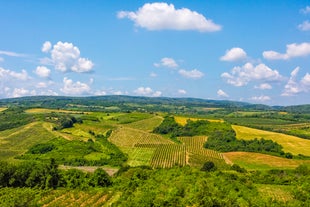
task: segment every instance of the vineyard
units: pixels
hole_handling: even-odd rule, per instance
[[[96,207],[100,207],[104,205],[110,205],[113,203],[113,199],[115,199],[115,195],[113,195],[110,193],[103,191],[87,191],[73,190],[69,191],[65,190],[54,190],[45,195],[38,203],[42,206],[45,207],[61,207],[59,206],[73,207],[77,206],[82,207],[90,207],[88,206]]]
[[[111,134],[110,141],[116,145],[128,155],[128,164],[132,166],[137,166],[142,164],[149,165],[153,168],[169,168],[175,166],[183,166],[188,165],[197,167],[201,167],[206,161],[212,161],[221,167],[225,166],[225,161],[222,154],[212,150],[206,149],[203,146],[206,140],[206,136],[186,137],[180,137],[179,140],[182,143],[176,143],[159,135],[150,133],[140,130],[127,127],[120,127]]]

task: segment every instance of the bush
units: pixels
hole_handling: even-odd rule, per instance
[[[204,163],[202,169],[201,167],[201,171],[205,171],[209,172],[214,171],[217,169],[216,165],[211,161],[207,161],[209,162]]]

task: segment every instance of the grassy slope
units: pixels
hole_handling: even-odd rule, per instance
[[[283,150],[286,152],[289,152],[295,155],[302,154],[308,156],[310,156],[310,140],[308,140],[296,137],[297,136],[292,136],[279,133],[260,130],[242,126],[233,125],[232,127],[236,132],[237,138],[240,139],[251,140],[249,139],[259,138],[270,139],[278,143],[283,146]]]
[[[278,157],[264,154],[248,152],[228,152],[222,154],[228,159],[234,163],[239,165],[249,170],[267,170],[276,168],[283,169],[291,168],[295,168],[301,164],[306,164],[310,166],[310,160],[295,160]]]
[[[24,153],[32,146],[38,143],[43,143],[55,138],[55,135],[51,133],[43,127],[41,122],[34,122],[29,124],[22,127],[16,128],[10,130],[0,131],[0,160],[8,160],[13,161],[14,156],[20,155]]]

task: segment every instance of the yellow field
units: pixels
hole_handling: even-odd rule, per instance
[[[219,119],[211,119],[195,118],[183,117],[179,116],[175,116],[174,118],[177,123],[183,126],[186,125],[188,119],[189,120],[193,121],[202,120],[206,120],[210,122],[220,122],[220,123],[224,122],[223,120]]]
[[[234,126],[232,126],[236,133],[236,137],[239,139],[250,140],[256,138],[260,139],[261,138],[272,140],[283,146],[283,151],[288,152],[289,152],[295,155],[302,154],[308,156],[310,156],[310,140],[299,138],[295,136],[288,135],[279,133],[260,130],[242,126],[232,125]]]
[[[0,107],[0,112],[6,110],[8,108],[3,107]]]
[[[310,160],[296,160],[273,156],[264,154],[248,152],[226,152],[228,153],[223,153],[224,157],[225,157],[233,163],[250,170],[266,169],[277,168],[295,168],[302,164],[310,165]]]
[[[81,113],[83,112],[77,111],[63,110],[61,109],[57,110],[59,109],[54,109],[38,108],[31,108],[33,109],[29,109],[24,112],[31,113],[49,113],[53,112],[64,113],[72,113],[70,114],[77,113]],[[86,113],[89,114],[89,113],[90,112]],[[1,111],[1,107],[0,109]],[[84,111],[83,113],[85,113]]]

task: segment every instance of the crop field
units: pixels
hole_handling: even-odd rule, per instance
[[[28,109],[24,111],[27,113],[50,113],[54,112],[61,113],[76,114],[81,114],[86,112],[74,111],[68,110],[58,109],[54,109],[38,108],[31,108],[33,109]],[[89,113],[88,111],[87,113]]]
[[[85,207],[91,207],[89,206],[99,207],[105,205],[109,206],[108,205],[112,204],[113,199],[112,201],[113,196],[107,192],[103,191],[87,191],[73,190],[69,191],[65,190],[53,190],[45,195],[39,202],[39,204],[45,207],[72,207],[76,206]]]
[[[0,107],[0,112],[6,110],[8,108],[3,107]]]
[[[186,161],[186,151],[185,146],[180,145],[176,144],[165,144],[167,145],[162,145],[156,148],[155,152],[151,159],[151,166],[154,168],[169,168],[175,166],[185,166],[187,162]]]
[[[295,155],[302,154],[308,156],[310,156],[310,140],[299,138],[295,136],[288,135],[279,133],[260,130],[242,126],[233,125],[232,127],[236,132],[236,137],[239,139],[243,139],[248,140],[256,138],[261,138],[273,140],[283,146],[283,150],[286,152],[289,152]]]
[[[154,117],[137,121],[132,123],[126,124],[126,126],[137,129],[145,131],[150,132],[162,122],[163,118],[160,116],[154,116]]]
[[[43,127],[42,128],[42,123],[38,122],[34,122],[32,123],[22,127],[17,128],[10,130],[1,131],[0,134],[0,160],[11,159],[12,159],[16,156],[21,154],[25,152],[32,146],[38,143],[41,143],[46,142],[56,137],[51,133]]]
[[[310,166],[310,160],[302,160],[288,159],[264,154],[248,152],[228,152],[222,154],[228,159],[234,163],[239,165],[249,170],[268,170],[276,168],[281,169],[288,169],[288,168],[292,169],[297,167],[302,164],[305,164]]]
[[[181,116],[175,116],[174,118],[177,123],[183,126],[186,125],[188,119],[189,120],[193,121],[202,120],[206,120],[210,122],[221,122],[219,123],[225,122],[221,119],[213,119],[197,118],[183,117]]]
[[[290,186],[276,185],[267,185],[259,184],[261,185],[257,185],[259,193],[262,197],[266,197],[272,199],[270,200],[275,200],[283,202],[286,202],[293,199],[293,195],[290,192]]]

